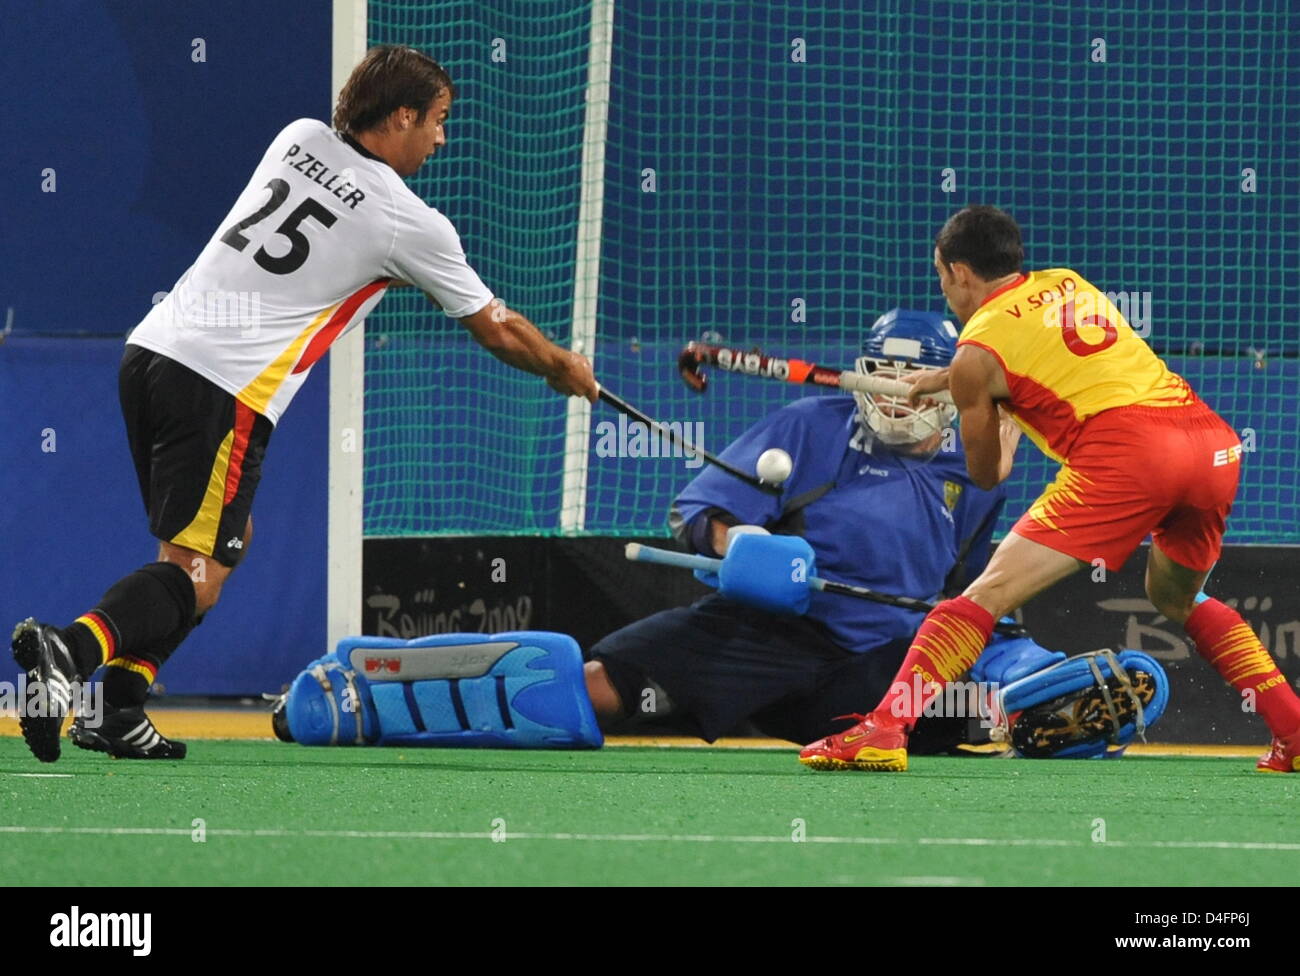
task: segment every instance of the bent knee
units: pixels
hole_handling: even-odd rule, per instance
[[[196,618],[201,617],[213,608],[219,600],[222,587],[222,583],[212,584],[196,584]]]
[[[169,543],[163,543],[160,549],[159,558],[178,567],[189,577],[194,589],[196,618],[201,617],[215,606],[219,599],[222,588],[231,570],[212,557]]]
[[[195,599],[195,618],[200,618],[215,606],[219,600],[226,574],[221,574],[216,578],[199,573],[197,569],[189,574],[194,585]],[[214,564],[209,560],[209,566]]]
[[[584,663],[584,675],[587,691],[597,716],[603,719],[612,719],[621,716],[623,712],[621,699],[608,674],[603,662],[595,660]]]
[[[1146,593],[1151,603],[1159,613],[1175,623],[1183,624],[1194,610],[1196,594],[1157,585],[1148,580],[1146,587]]]

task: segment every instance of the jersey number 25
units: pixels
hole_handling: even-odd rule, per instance
[[[288,274],[301,267],[309,255],[310,245],[299,226],[304,219],[312,218],[328,229],[337,219],[337,215],[309,196],[297,206],[277,229],[276,233],[288,238],[291,243],[290,252],[275,258],[262,246],[254,255],[255,262],[270,273],[281,275]],[[221,238],[224,243],[241,252],[252,242],[241,232],[266,218],[284,203],[289,193],[289,183],[276,177],[267,184],[272,196],[263,206],[230,228]]]

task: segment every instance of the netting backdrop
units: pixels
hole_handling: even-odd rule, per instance
[[[717,450],[760,416],[804,392],[779,383],[719,376],[703,398],[688,392],[674,374],[676,350],[708,330],[734,344],[848,367],[875,316],[893,306],[944,310],[931,262],[933,236],[947,216],[969,202],[995,203],[1015,214],[1024,231],[1028,268],[1070,266],[1103,289],[1128,298],[1129,317],[1158,352],[1245,436],[1248,448],[1230,542],[1300,542],[1300,435],[1298,431],[1300,259],[1300,13],[1283,2],[1212,3],[1190,12],[1177,2],[1111,2],[1105,12],[1021,3],[879,3],[859,12],[838,4],[619,0],[615,13],[595,364],[600,380],[656,418],[702,424],[705,446]],[[370,41],[420,45],[448,66],[460,90],[446,148],[412,185],[457,224],[471,262],[494,290],[563,343],[570,331],[590,10],[586,1],[372,3]],[[564,404],[540,382],[499,365],[419,297],[393,295],[367,322],[366,534],[558,532],[564,453]],[[596,425],[618,417],[599,405],[593,410],[585,530],[603,535],[658,532],[672,494],[694,473],[682,459],[599,456]],[[1024,443],[1010,484],[1009,518],[1019,513],[1051,477],[1055,467]]]

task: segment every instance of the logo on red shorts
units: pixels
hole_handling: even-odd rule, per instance
[[[1213,466],[1224,466],[1229,464],[1238,462],[1243,451],[1241,443],[1228,448],[1215,451],[1213,461]]]

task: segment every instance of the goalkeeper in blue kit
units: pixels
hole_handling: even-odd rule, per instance
[[[771,447],[784,449],[793,460],[793,473],[774,497],[713,467],[704,470],[675,498],[669,521],[676,538],[697,554],[746,558],[745,570],[762,562],[763,550],[797,540],[750,538],[753,533],[801,537],[810,546],[817,576],[893,595],[935,601],[977,577],[989,558],[993,528],[1006,499],[1002,487],[982,491],[969,479],[951,405],[860,393],[798,400],[760,421],[727,448],[722,457],[743,470],[754,470],[758,456]],[[587,691],[602,726],[649,718],[663,720],[675,731],[711,741],[748,723],[764,734],[804,744],[831,734],[890,689],[923,612],[816,590],[806,596],[806,611],[765,607],[723,591],[632,623],[591,647],[585,669]],[[1138,702],[1150,705],[1154,678],[1140,696],[1107,669],[1115,694],[1100,690],[1082,659],[1062,673],[1064,654],[1047,652],[1028,638],[995,635],[971,675],[994,686],[1024,678],[1009,725],[1026,715],[1030,729],[1006,730],[1022,755],[1111,755],[1144,724]],[[947,365],[955,354],[957,329],[940,315],[896,309],[880,317],[869,333],[856,369],[889,379]],[[979,702],[921,720],[910,743],[913,752],[947,752],[967,739]],[[1002,455],[1008,467],[1019,438],[1019,427],[1004,417]]]
[[[969,481],[959,440],[949,428],[955,409],[857,394],[800,399],[758,422],[725,450],[721,457],[748,471],[767,448],[783,448],[793,460],[793,473],[778,496],[765,493],[715,468],[706,468],[676,498],[669,518],[675,536],[691,550],[709,556],[723,556],[730,526],[758,526],[777,535],[798,535],[811,544],[819,576],[901,596],[932,598],[978,575],[988,557],[993,526],[1005,500],[1003,490],[982,491]],[[836,730],[835,717],[857,711],[875,690],[887,690],[923,613],[816,591],[804,616],[770,613],[714,593],[691,606],[660,612],[607,636],[592,648],[586,669],[589,694],[601,720],[650,715],[667,719],[676,730],[712,740],[747,721],[766,734],[804,744]],[[858,369],[884,376],[948,363],[955,349],[956,329],[936,314],[895,310],[880,318],[866,341]],[[931,722],[936,749],[954,745],[965,723]],[[1019,431],[1007,428],[1009,455]],[[924,740],[927,722],[917,728]]]

